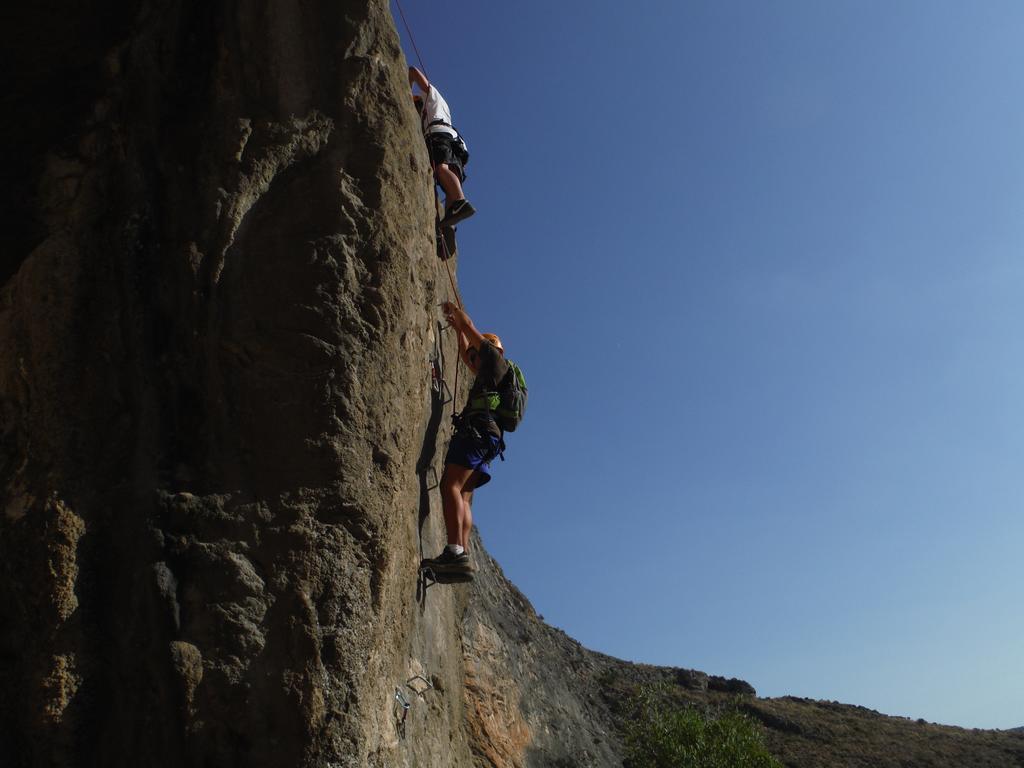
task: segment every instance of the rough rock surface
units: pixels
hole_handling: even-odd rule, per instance
[[[22,70],[42,87],[65,79],[77,102],[57,111],[20,81],[4,102],[37,115],[4,137],[25,202],[7,228],[16,249],[5,251],[0,313],[0,684],[4,690],[0,749],[5,765],[381,765],[399,747],[391,710],[395,681],[407,679],[413,634],[422,481],[417,465],[438,431],[427,365],[437,335],[436,304],[444,297],[434,250],[429,166],[408,100],[402,55],[386,2],[147,1],[68,11],[63,21],[54,8],[24,9],[6,31]],[[118,23],[62,58],[59,43],[75,39],[75,26],[95,12]],[[469,755],[461,735],[461,700],[443,727],[445,748]],[[462,682],[456,642],[450,644],[449,691]],[[437,626],[455,626],[451,594],[437,609]],[[43,38],[41,53],[16,39],[33,31]]]
[[[41,0],[11,7],[0,30],[5,69],[20,74],[4,82],[3,168],[4,247],[0,253],[0,691],[0,766],[50,766],[390,766],[517,768],[621,765],[622,747],[614,728],[633,685],[663,678],[696,704],[736,699],[766,725],[772,745],[792,765],[818,765],[818,754],[860,754],[844,741],[849,713],[814,703],[756,699],[747,684],[696,672],[633,665],[593,653],[542,621],[477,542],[482,569],[473,586],[429,586],[418,579],[417,562],[444,542],[435,483],[448,426],[446,409],[431,383],[428,360],[454,361],[453,339],[438,326],[437,304],[449,295],[447,276],[436,258],[429,164],[408,99],[404,60],[385,0],[110,0],[73,4]],[[1019,758],[1017,733],[948,740],[962,766]]]

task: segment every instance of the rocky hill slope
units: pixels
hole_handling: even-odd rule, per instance
[[[544,623],[488,557],[474,586],[430,586],[418,579],[417,560],[443,543],[435,481],[447,432],[443,403],[431,383],[430,360],[451,368],[454,342],[438,325],[437,305],[451,290],[434,252],[430,169],[407,96],[405,62],[384,0],[100,0],[75,5],[42,0],[10,10],[2,30],[6,71],[3,138],[5,247],[0,255],[0,688],[0,766],[495,766],[617,766],[623,759],[616,728],[633,687],[649,679],[670,679],[682,699],[705,702],[736,698],[767,726],[773,748],[791,765],[1021,765],[1022,736],[955,732],[811,702],[757,700],[746,684],[696,673],[636,666],[595,654]],[[914,762],[902,744],[917,738],[958,744],[955,762]],[[858,763],[845,746],[862,721],[887,734],[870,743],[885,759]]]
[[[762,726],[768,748],[788,768],[903,768],[910,766],[953,768],[1021,768],[1024,764],[1024,733],[971,730],[889,716],[858,706],[790,697],[763,699],[744,681],[687,669],[633,664],[582,648],[579,643],[541,620],[521,593],[503,577],[499,565],[485,557],[481,576],[472,589],[461,624],[467,674],[465,691],[473,747],[486,759],[476,762],[479,766],[609,767],[623,765],[623,746],[617,734],[624,719],[633,716],[631,702],[640,688],[662,685],[671,701],[712,711],[736,707]],[[517,754],[509,748],[518,741],[526,747]]]

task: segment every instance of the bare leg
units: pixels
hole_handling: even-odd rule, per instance
[[[445,193],[445,204],[446,208],[456,201],[464,198],[464,195],[459,176],[449,168],[447,164],[442,163],[435,166],[435,171],[437,179]]]
[[[472,491],[472,484],[468,490],[464,490],[475,470],[453,464],[447,464],[444,469],[440,489],[448,544],[465,546],[463,539],[468,540],[468,534],[472,524],[472,520],[468,496]]]
[[[475,488],[478,473],[475,472],[467,484],[468,488],[464,487],[461,494],[462,498],[463,508],[465,512],[460,532],[460,544],[468,552],[468,543],[472,527],[472,503],[473,489]]]

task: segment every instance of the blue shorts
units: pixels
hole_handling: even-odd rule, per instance
[[[452,437],[445,459],[445,464],[452,464],[475,470],[478,474],[474,488],[478,488],[490,481],[490,463],[499,453],[500,438],[488,432],[483,433],[482,437],[478,437],[474,434],[458,430]]]

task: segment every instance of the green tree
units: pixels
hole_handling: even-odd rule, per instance
[[[707,713],[695,707],[671,702],[663,686],[642,688],[634,702],[632,717],[625,726],[628,765],[632,768],[782,768],[781,763],[767,751],[758,725],[745,715],[735,710]]]

